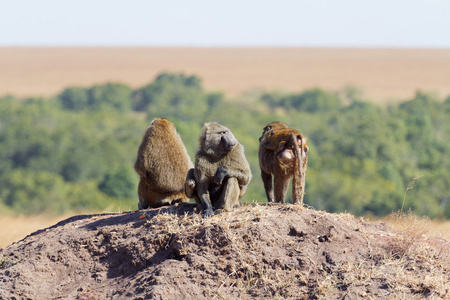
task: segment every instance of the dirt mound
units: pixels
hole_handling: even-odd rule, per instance
[[[383,223],[366,222],[347,214],[331,214],[288,204],[280,205],[250,205],[203,220],[191,207],[174,207],[119,214],[87,215],[72,217],[47,229],[36,232],[21,241],[0,250],[0,299],[239,299],[267,298],[310,299],[351,299],[363,297],[381,299],[400,298],[450,298],[450,243],[443,239],[429,238],[417,232],[405,231],[397,232]]]

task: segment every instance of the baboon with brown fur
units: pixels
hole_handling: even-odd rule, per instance
[[[204,211],[203,216],[208,217],[213,215],[213,210],[229,210],[239,205],[239,201],[245,193],[248,185],[252,177],[250,167],[244,153],[244,148],[234,136],[229,129],[217,123],[205,123],[199,140],[200,148],[196,155],[195,168],[190,171],[187,177],[186,184],[186,195],[191,198],[195,199],[197,203]]]
[[[259,159],[261,171],[261,175],[266,193],[269,202],[273,202],[284,203],[289,183],[290,177],[293,177],[292,188],[292,203],[302,205],[305,188],[305,180],[308,157],[308,147],[306,144],[306,139],[301,133],[294,129],[290,129],[287,125],[281,122],[276,121],[270,123],[264,127],[262,135],[259,139],[260,143],[259,150]]]
[[[137,153],[136,161],[134,165],[135,171],[139,174],[140,178],[138,189],[138,195],[139,199],[138,208],[143,209],[150,207],[158,207],[166,205],[170,205],[179,202],[185,202],[189,201],[184,192],[184,186],[186,175],[193,165],[182,140],[180,136],[177,132],[174,124],[165,119],[155,118],[151,123],[146,130]]]

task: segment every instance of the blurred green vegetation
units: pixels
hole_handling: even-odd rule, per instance
[[[204,91],[200,77],[163,73],[147,86],[134,90],[122,83],[108,83],[91,87],[69,87],[53,98],[47,99],[38,98],[18,99],[13,96],[0,96],[0,207],[3,213],[15,214],[62,213],[103,210],[124,211],[137,209],[137,188],[138,176],[133,169],[134,160],[143,134],[150,121],[157,116],[167,118],[176,125],[192,159],[198,147],[198,138],[204,122],[215,121],[229,127],[244,146],[254,176],[243,201],[266,202],[258,164],[258,139],[264,126],[274,120],[282,121],[307,136],[310,149],[306,186],[305,203],[317,209],[333,212],[347,211],[357,215],[386,215],[401,208],[407,186],[411,179],[418,177],[405,197],[404,210],[411,208],[418,214],[450,219],[450,97],[442,101],[431,94],[417,92],[415,97],[399,105],[383,108],[365,101],[356,90],[349,89],[335,93],[316,88],[299,93],[257,92],[245,94],[237,99],[225,99],[224,93]]]

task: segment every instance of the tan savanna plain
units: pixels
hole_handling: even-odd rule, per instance
[[[153,81],[156,75],[162,72],[182,72],[200,77],[206,90],[221,90],[230,98],[234,98],[247,91],[254,89],[261,89],[266,91],[281,90],[289,92],[300,92],[308,88],[318,87],[333,91],[341,90],[348,85],[362,90],[365,99],[382,105],[393,102],[397,103],[412,98],[417,90],[435,93],[440,98],[450,96],[450,49],[356,49],[310,48],[81,48],[23,48],[5,47],[0,49],[0,96],[10,94],[20,97],[37,96],[54,96],[70,85],[87,87],[97,84],[111,81],[124,83],[134,88],[141,87]],[[3,247],[38,229],[52,225],[63,218],[48,218],[44,216],[28,217],[0,216],[0,247]],[[450,235],[450,222],[439,223],[433,222],[435,229]]]
[[[368,100],[384,104],[391,101],[403,101],[411,98],[418,89],[428,92],[435,92],[439,98],[450,94],[450,49],[381,49],[287,48],[7,48],[0,48],[0,95],[11,94],[22,97],[29,96],[52,96],[69,86],[88,86],[109,81],[122,82],[134,88],[140,87],[151,82],[158,73],[165,71],[198,75],[203,81],[206,90],[220,90],[233,97],[251,89],[280,90],[299,92],[307,88],[318,87],[334,91],[339,90],[346,86],[351,86],[361,89]]]

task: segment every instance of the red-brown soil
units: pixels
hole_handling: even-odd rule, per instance
[[[190,207],[173,207],[118,214],[84,215],[72,217],[46,229],[37,231],[20,241],[0,250],[0,299],[361,299],[437,299],[450,297],[450,244],[447,240],[427,237],[418,230],[397,231],[380,222],[367,222],[347,214],[331,214],[288,204],[278,205],[249,205],[205,219]]]

